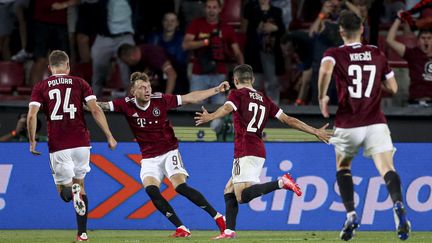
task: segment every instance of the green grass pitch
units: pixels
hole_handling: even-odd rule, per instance
[[[212,238],[219,233],[215,231],[191,231],[192,237],[187,239],[171,238],[169,236],[173,231],[147,230],[97,230],[88,232],[90,242],[121,242],[125,243],[144,242],[215,242]],[[229,242],[261,243],[272,242],[343,242],[338,238],[339,232],[333,231],[237,231],[237,239],[229,240]],[[14,242],[12,243],[21,242],[74,242],[75,236],[75,231],[69,230],[0,230],[0,242]],[[385,231],[358,231],[355,237],[349,242],[368,242],[388,243],[403,242],[397,239],[396,232]],[[412,232],[409,239],[405,242],[423,242],[428,243],[432,242],[432,232]]]

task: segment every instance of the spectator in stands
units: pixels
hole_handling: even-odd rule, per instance
[[[174,90],[176,83],[177,74],[165,53],[164,49],[155,45],[145,44],[137,46],[126,44],[122,44],[118,50],[117,55],[123,62],[129,66],[131,71],[133,72],[137,71],[149,74],[152,87],[155,92],[163,92],[167,94],[172,94]],[[166,82],[162,82],[163,77],[166,77]]]
[[[306,32],[300,31],[295,31],[293,32],[288,32],[282,36],[281,40],[281,44],[282,52],[284,56],[286,62],[293,63],[293,59],[298,58],[298,68],[301,72],[300,81],[300,86],[298,92],[297,98],[295,101],[295,105],[304,105],[308,103],[309,94],[310,88],[310,83],[312,75],[312,65],[314,53],[314,46],[313,42]]]
[[[190,87],[191,91],[200,90],[204,90],[217,85],[223,80],[225,80],[228,72],[226,67],[227,61],[227,55],[225,47],[231,48],[234,54],[237,63],[244,63],[243,55],[237,42],[236,36],[232,27],[220,21],[219,17],[222,7],[220,0],[207,0],[205,10],[206,14],[206,18],[199,18],[192,21],[187,29],[185,37],[182,45],[184,50],[193,50],[194,54],[192,74],[190,82]],[[221,93],[208,99],[209,102],[215,104],[222,104],[225,100],[225,96]]]
[[[259,0],[258,2],[252,1],[246,4],[244,12],[244,18],[242,21],[242,29],[246,31],[245,62],[254,67],[256,79],[254,85],[258,90],[265,90],[266,95],[271,98],[274,103],[279,104],[280,95],[279,82],[278,76],[284,73],[284,66],[283,58],[280,47],[280,39],[286,30],[282,18],[282,10],[270,4],[270,0]]]
[[[31,68],[30,83],[32,85],[43,79],[43,76],[47,69],[48,64],[47,59],[48,51],[56,49],[67,51],[69,48],[67,25],[67,14],[65,9],[59,10],[53,10],[52,5],[57,2],[60,3],[67,2],[67,0],[34,0],[35,7],[34,10],[34,30],[33,28],[35,45],[34,50],[34,57],[35,61]]]
[[[181,27],[184,28],[185,26],[189,26],[189,25],[193,20],[204,17],[206,16],[205,11],[206,1],[204,0],[178,0],[175,2],[179,2],[176,6],[176,11],[179,15],[181,20]]]
[[[314,39],[314,56],[312,70],[312,80],[310,88],[311,90],[311,104],[318,105],[318,89],[317,84],[319,67],[323,54],[328,48],[342,45],[343,42],[339,34],[339,27],[337,22],[339,18],[340,11],[344,8],[347,8],[355,13],[359,16],[361,16],[360,10],[353,4],[349,1],[333,0],[327,0],[323,3],[321,11],[312,25],[309,30],[309,36]],[[337,93],[335,85],[335,82],[331,82],[329,89],[330,104],[337,104]]]
[[[116,54],[119,47],[124,44],[134,44],[133,33],[134,35],[134,30],[132,22],[133,18],[133,1],[123,0],[99,0],[96,5],[98,10],[94,15],[92,19],[97,22],[97,35],[93,45],[91,48],[91,56],[93,68],[92,88],[96,96],[102,96],[102,89],[107,79],[108,73],[111,66],[111,60]],[[128,87],[129,81],[128,82],[129,68],[125,63],[117,60],[120,71],[121,79],[123,82],[125,89]]]
[[[165,49],[174,68],[177,73],[177,79],[174,93],[184,94],[189,92],[189,83],[186,72],[187,66],[188,56],[186,52],[182,49],[182,45],[184,37],[184,34],[178,30],[179,22],[176,14],[172,12],[169,12],[164,15],[162,22],[162,31],[154,32],[149,38],[148,43],[151,44],[160,46]]]
[[[0,136],[0,142],[12,141],[23,142],[28,142],[28,135],[26,119],[27,121],[27,115],[26,113],[22,113],[18,115],[18,119],[15,130],[13,130],[9,133],[2,136]],[[42,135],[38,134],[42,126],[41,120],[37,119],[36,134],[36,141],[40,142],[43,141],[47,141],[47,137]]]
[[[390,47],[394,49],[398,55],[407,61],[408,65],[410,79],[409,94],[409,103],[413,105],[430,107],[432,104],[432,64],[430,60],[432,57],[432,30],[428,29],[419,31],[418,38],[419,45],[413,48],[409,48],[404,44],[396,40],[396,33],[401,23],[401,21],[398,17],[394,22],[389,31],[386,40]]]
[[[11,56],[9,44],[9,39],[13,29],[15,17],[13,13],[13,5],[15,0],[0,0],[0,20],[1,18],[0,25],[0,47],[1,59],[5,60],[9,60]]]
[[[16,17],[18,21],[18,26],[20,37],[20,41],[21,47],[20,51],[11,57],[12,61],[22,62],[33,57],[32,53],[34,46],[33,35],[29,34],[29,31],[32,31],[33,24],[34,2],[33,0],[16,0],[14,4],[14,10]]]

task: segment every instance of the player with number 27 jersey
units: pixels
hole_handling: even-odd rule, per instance
[[[386,119],[380,108],[382,92],[381,86],[382,81],[393,77],[395,75],[387,63],[387,59],[377,47],[358,43],[353,43],[339,47],[328,49],[324,54],[322,61],[330,60],[334,65],[333,75],[336,81],[336,86],[338,90],[338,103],[339,107],[336,114],[335,123],[335,127],[346,128],[359,127],[373,124],[386,123]]]
[[[96,100],[96,96],[94,95],[88,83],[81,78],[67,75],[54,75],[40,82],[35,85],[32,92],[30,105],[39,105],[46,115],[48,127],[47,127],[49,138],[48,144],[50,153],[66,149],[80,147],[89,147],[90,143],[89,132],[86,126],[86,122],[84,118],[83,104],[92,99]]]
[[[232,90],[226,103],[232,106],[234,111],[233,116],[235,132],[234,151],[234,158],[238,158],[246,156],[255,156],[265,158],[266,156],[264,144],[262,138],[263,131],[269,117],[274,117],[278,118],[284,112],[268,98],[260,92],[250,88],[246,87],[240,89]]]

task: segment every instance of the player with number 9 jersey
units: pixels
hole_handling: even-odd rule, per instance
[[[229,95],[227,103],[232,106],[234,111],[233,117],[235,133],[234,148],[234,158],[238,158],[246,156],[255,156],[265,158],[266,156],[265,149],[262,137],[264,129],[269,117],[274,117],[278,118],[284,112],[266,96],[252,88],[245,87],[240,89],[232,90]]]
[[[363,45],[360,43],[353,43],[337,47],[328,49],[324,54],[322,62],[330,60],[335,67],[333,73],[335,79],[338,92],[338,108],[335,120],[335,126],[342,128],[350,128],[364,126],[381,123],[386,123],[386,119],[380,108],[382,93],[381,85],[383,80],[387,80],[395,76],[388,64],[387,59],[384,55],[377,47],[369,45]]]
[[[89,134],[84,117],[83,104],[90,100],[96,100],[96,96],[94,95],[88,83],[81,78],[62,74],[57,74],[37,83],[34,87],[32,92],[30,105],[40,106],[46,116],[48,126],[47,128],[49,140],[48,143],[50,153],[70,148],[90,146],[90,141]]]

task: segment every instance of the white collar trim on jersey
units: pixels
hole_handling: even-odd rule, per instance
[[[50,75],[53,76],[66,76],[68,74],[52,74],[54,75]]]
[[[246,88],[255,92],[257,91],[253,88],[247,87],[244,88]]]
[[[357,45],[361,45],[361,43],[359,42],[353,42],[355,43],[346,44],[346,46],[352,46]]]
[[[135,98],[134,100],[134,104],[135,102],[136,107],[144,111],[146,111],[150,105],[151,100],[150,99],[147,105],[143,107],[138,104]]]

